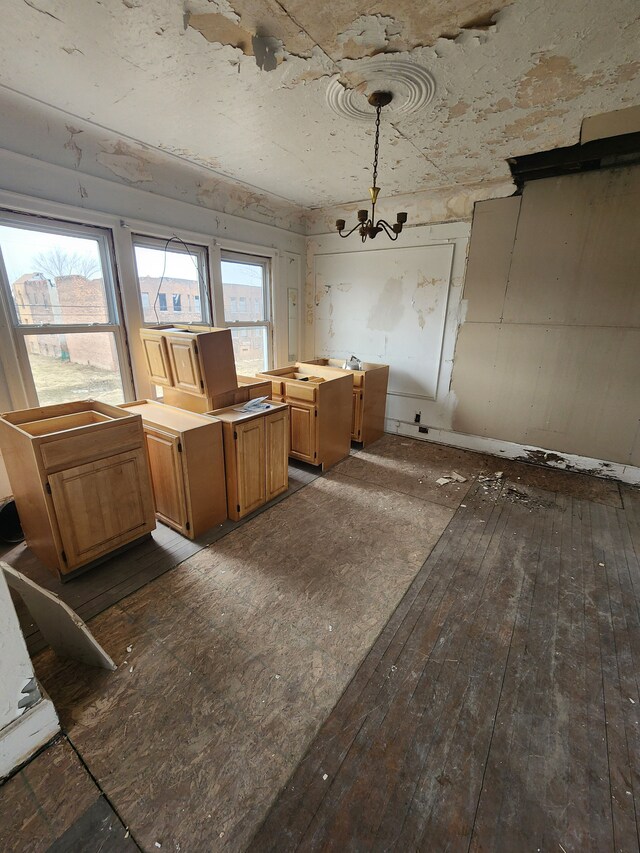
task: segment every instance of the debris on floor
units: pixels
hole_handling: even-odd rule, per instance
[[[463,483],[467,481],[467,479],[455,471],[451,471],[450,473],[439,478],[435,481],[439,485],[446,485],[452,482]]]

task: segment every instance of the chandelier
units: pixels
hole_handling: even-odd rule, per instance
[[[357,229],[363,243],[368,238],[374,239],[383,230],[391,240],[396,241],[407,219],[407,212],[397,212],[396,221],[392,226],[383,219],[375,220],[375,208],[380,189],[377,185],[377,174],[378,164],[380,119],[381,109],[392,101],[393,96],[391,92],[385,91],[375,91],[369,96],[368,101],[376,110],[374,155],[373,166],[373,186],[369,188],[371,200],[371,215],[364,209],[357,211],[358,221],[350,231],[343,233],[345,226],[345,220],[341,219],[336,220],[336,227],[340,236],[344,238],[348,237]]]

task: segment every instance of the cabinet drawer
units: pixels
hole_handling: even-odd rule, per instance
[[[284,393],[284,384],[281,380],[273,379],[271,381],[271,399],[275,399],[277,397],[282,397]]]
[[[311,403],[315,403],[315,395],[316,389],[314,385],[302,383],[286,382],[285,385],[285,394],[287,398],[291,398]]]
[[[82,464],[143,445],[142,419],[137,418],[134,422],[119,424],[96,430],[87,430],[76,436],[67,435],[59,439],[41,443],[40,450],[44,468],[48,472]]]

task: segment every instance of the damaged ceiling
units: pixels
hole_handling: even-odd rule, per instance
[[[337,115],[330,103],[332,90],[343,86],[353,103],[366,103],[370,66],[374,57],[378,83],[387,76],[397,104],[416,94],[386,66],[410,62],[435,80],[435,92],[418,109],[383,112],[379,179],[384,196],[511,180],[506,158],[577,143],[583,117],[640,103],[640,10],[637,0],[563,0],[396,0],[392,3],[346,0],[331,7],[296,0],[4,0],[0,36],[0,106],[6,110],[20,95],[31,99],[30,109],[60,110],[69,132],[64,154],[70,168],[92,169],[87,156],[83,160],[84,121],[104,142],[94,164],[115,178],[152,185],[163,152],[206,170],[213,180],[223,176],[309,209],[361,200],[370,182],[373,125]],[[21,132],[1,122],[0,147],[19,148]]]

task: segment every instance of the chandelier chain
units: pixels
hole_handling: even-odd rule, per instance
[[[376,220],[376,204],[380,190],[377,183],[379,152],[379,142],[381,119],[381,109],[392,101],[393,97],[392,92],[376,91],[371,94],[368,99],[370,105],[375,107],[376,112],[375,123],[375,138],[373,168],[373,186],[369,188],[371,203],[371,210],[361,209],[357,210],[357,222],[350,230],[345,233],[345,227],[346,223],[344,219],[336,219],[336,226],[339,236],[345,239],[357,231],[364,243],[368,238],[373,239],[380,233],[384,233],[393,241],[397,240],[407,221],[407,212],[401,211],[396,214],[396,222],[392,224],[383,219]]]
[[[377,173],[378,163],[379,141],[380,120],[381,108],[379,104],[376,109],[375,136],[374,154],[373,171],[373,187],[377,187]]]

